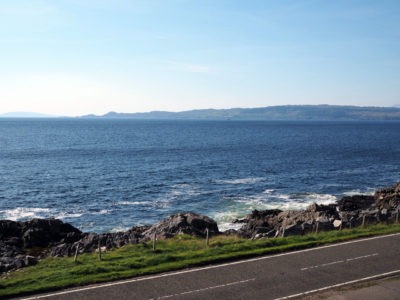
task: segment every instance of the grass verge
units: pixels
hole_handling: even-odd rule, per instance
[[[78,262],[74,263],[73,258],[50,258],[42,260],[39,264],[3,276],[0,280],[0,298],[31,294],[70,287],[121,279],[142,275],[157,273],[230,260],[308,248],[326,244],[335,243],[357,238],[400,232],[400,223],[390,225],[378,225],[362,228],[361,227],[339,231],[322,232],[318,234],[311,234],[303,236],[294,236],[283,238],[251,240],[228,236],[220,236],[210,239],[208,248],[204,240],[188,236],[178,236],[172,239],[157,242],[157,250],[153,251],[151,243],[132,245],[104,253],[102,261],[99,261],[97,254],[84,254],[78,257]]]

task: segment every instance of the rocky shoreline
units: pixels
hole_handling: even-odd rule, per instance
[[[335,203],[327,205],[321,205],[314,203],[304,210],[273,210],[255,211],[243,218],[235,221],[243,226],[238,230],[228,230],[224,232],[219,231],[217,223],[209,217],[190,212],[175,214],[152,226],[146,226],[134,227],[124,232],[98,234],[94,233],[85,233],[74,227],[57,219],[34,219],[23,222],[4,220],[0,220],[0,273],[10,272],[24,267],[36,264],[39,260],[48,257],[73,256],[78,248],[78,253],[93,252],[100,246],[106,249],[118,248],[128,244],[141,243],[153,239],[155,235],[159,239],[170,238],[179,234],[188,234],[201,237],[223,234],[228,235],[237,235],[241,237],[253,239],[266,238],[272,238],[280,236],[299,235],[320,231],[336,230],[369,224],[376,224],[381,222],[392,223],[399,221],[400,198],[400,182],[392,187],[377,190],[373,196],[359,195],[344,197]]]

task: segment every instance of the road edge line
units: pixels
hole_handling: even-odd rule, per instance
[[[273,299],[276,300],[282,300],[295,298],[305,296],[316,293],[345,286],[357,283],[365,282],[366,281],[388,277],[393,275],[400,274],[400,270],[395,270],[393,271],[384,273],[367,277],[362,278],[346,282],[328,286],[321,288],[308,291],[283,297]]]

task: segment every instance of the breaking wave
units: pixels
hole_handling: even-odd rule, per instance
[[[0,219],[6,219],[16,221],[25,219],[40,218],[44,218],[48,217],[51,210],[47,208],[41,208],[21,207],[17,207],[13,209],[3,210],[0,211]]]
[[[247,214],[254,210],[278,209],[283,210],[299,210],[307,208],[311,203],[323,204],[327,205],[335,202],[338,200],[337,196],[329,194],[308,193],[294,194],[281,194],[276,192],[275,190],[270,189],[258,194],[244,196],[228,197],[223,200],[228,201],[226,211],[213,214],[213,216],[217,222],[220,230],[235,229],[240,228],[242,224],[232,223],[237,219],[244,217]]]

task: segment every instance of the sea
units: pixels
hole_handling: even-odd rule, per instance
[[[333,203],[345,195],[372,194],[376,189],[392,185],[400,180],[400,122],[329,122],[199,121],[60,118],[56,119],[0,119],[0,219],[19,220],[54,217],[70,223],[83,231],[102,232],[122,231],[138,225],[154,224],[174,213],[192,211],[215,218],[221,231],[238,226],[232,222],[256,209],[302,209],[314,202],[324,204]]]

